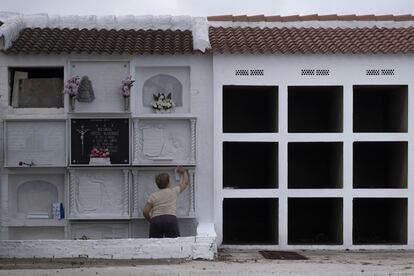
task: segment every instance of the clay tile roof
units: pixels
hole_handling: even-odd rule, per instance
[[[410,21],[414,21],[414,16],[409,14],[405,15],[400,15],[396,16],[390,15],[375,15],[371,14],[367,15],[338,15],[334,14],[328,15],[322,15],[313,14],[309,15],[273,16],[268,16],[260,15],[260,21],[271,22],[281,22],[304,21],[325,21],[329,20],[350,21]],[[258,21],[259,16],[255,15],[254,16],[240,15],[236,16],[228,15],[224,15],[222,16],[213,16],[207,17],[208,21],[227,21],[238,22],[242,21],[253,22]]]
[[[209,27],[209,33],[210,41],[213,53],[248,53],[252,54],[261,53],[322,53],[332,53],[353,54],[362,53],[366,54],[371,53],[414,53],[414,27],[402,28],[379,28],[375,27],[371,28],[366,27],[362,28],[271,28],[246,27]]]
[[[184,54],[193,53],[193,41],[191,31],[169,30],[103,30],[73,29],[27,28],[22,31],[17,39],[13,42],[12,46],[3,51],[8,54],[50,54],[73,53],[123,54]]]

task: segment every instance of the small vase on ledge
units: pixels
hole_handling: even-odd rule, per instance
[[[124,111],[130,111],[130,98],[129,96],[125,96],[123,97],[124,103]]]
[[[158,110],[160,109],[154,109],[155,113],[160,114],[171,113],[172,111],[172,109],[164,109]]]
[[[72,113],[75,109],[76,101],[76,96],[70,96],[69,100],[70,106],[70,110]]]

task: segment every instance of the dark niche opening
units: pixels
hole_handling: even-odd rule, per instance
[[[63,85],[64,67],[14,67],[9,68],[10,98],[10,105],[16,108],[50,108],[54,107],[56,108],[63,107]]]
[[[338,245],[343,243],[343,214],[342,210],[343,206],[343,202],[342,198],[288,198],[288,244],[295,245],[305,245],[309,244],[322,245]]]
[[[407,198],[353,198],[353,243],[358,245],[359,244],[407,244]]]
[[[257,133],[278,132],[278,86],[247,86],[225,85],[223,88],[223,132],[228,133]]]
[[[247,199],[235,198],[226,198],[223,202],[223,244],[278,244],[278,199],[262,198]]]
[[[408,152],[408,142],[354,142],[353,147],[353,188],[407,188]]]
[[[353,126],[354,132],[407,132],[408,122],[408,85],[355,85],[353,88],[353,111],[354,115],[353,120]]]
[[[307,133],[314,132],[318,133],[323,132],[342,132],[343,126],[343,86],[288,86],[288,132],[295,133]]]
[[[288,188],[297,189],[335,188],[342,188],[343,184],[343,142],[294,142],[292,143],[288,143]]]
[[[223,142],[223,187],[226,188],[252,189],[265,188],[278,188],[278,144],[274,142]]]

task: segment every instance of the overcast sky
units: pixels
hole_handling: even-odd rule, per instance
[[[39,13],[60,14],[65,15],[69,14],[88,15],[106,15],[110,14],[119,15],[131,14],[138,15],[145,15],[149,14],[158,15],[186,15],[197,16],[220,15],[228,14],[239,15],[245,14],[250,15],[260,14],[271,15],[291,15],[298,14],[302,15],[315,13],[320,14],[392,14],[396,15],[401,14],[414,14],[414,0],[232,0],[149,0],[145,1],[141,0],[0,0],[0,11],[7,11],[24,13],[28,14]]]

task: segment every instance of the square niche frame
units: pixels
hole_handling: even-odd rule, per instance
[[[105,168],[87,169],[79,168],[79,169],[69,169],[69,206],[67,214],[67,218],[72,220],[95,219],[104,219],[115,220],[130,219],[130,173],[128,169],[112,168]]]
[[[69,61],[68,75],[65,81],[73,76],[78,76],[82,79],[83,76],[87,76],[91,82],[95,99],[90,102],[82,102],[76,101],[74,113],[118,113],[125,112],[125,106],[123,97],[120,92],[122,81],[126,76],[130,75],[130,60],[89,60],[75,59]]]
[[[339,133],[343,132],[343,86],[339,85],[328,85],[324,86],[312,85],[307,86],[288,86],[288,133]]]
[[[5,167],[15,168],[22,167],[66,167],[67,163],[67,134],[67,122],[64,120],[29,120],[6,120],[4,126],[4,161]],[[19,163],[21,162],[27,163],[20,166]]]
[[[114,167],[127,166],[131,164],[131,145],[132,141],[131,136],[131,119],[124,117],[115,117],[111,118],[107,117],[81,117],[79,118],[72,118],[68,120],[69,144],[69,165],[73,167]],[[88,164],[82,156],[78,159],[82,162],[76,162],[75,155],[73,152],[74,138],[73,136],[78,135],[81,140],[83,131],[84,137],[88,135],[92,132],[96,133],[96,138],[85,138],[84,147],[84,151],[89,147],[92,149],[94,142],[99,144],[104,143],[109,144],[108,148],[110,150],[112,142],[117,142],[116,147],[120,146],[121,150],[123,149],[128,153],[123,155],[119,153],[117,157],[118,161],[123,157],[128,159],[121,162],[117,162],[113,161],[114,153],[109,158],[109,162],[91,162],[90,158]],[[81,124],[78,129],[73,129],[74,121],[85,122],[89,121],[88,125],[93,125],[93,121],[97,124],[92,127],[85,126]],[[114,122],[119,121],[118,126],[114,129],[98,129],[105,127],[105,124],[109,123],[112,119]],[[127,122],[128,131],[127,135],[119,131],[124,129],[121,125],[124,120],[126,125]],[[119,142],[117,136],[121,139],[128,139],[128,142],[123,141]],[[78,145],[82,151],[82,142],[80,141]],[[86,155],[90,154],[90,150],[84,153]],[[128,147],[127,151],[123,148]]]
[[[159,190],[155,183],[155,176],[160,173],[165,172],[169,174],[171,187],[175,187],[178,183],[179,179],[175,178],[175,167],[140,167],[132,170],[133,182],[133,190],[132,217],[135,218],[144,219],[142,212],[146,202],[150,194]],[[195,172],[195,168],[193,167],[188,168],[189,174],[189,187],[179,195],[177,202],[177,218],[196,218],[196,208],[195,197],[197,186]]]
[[[408,85],[353,85],[353,132],[358,133],[383,132],[408,133]]]
[[[64,209],[66,211],[65,173],[48,173],[43,171],[41,172],[22,173],[14,172],[8,175],[8,202],[10,226],[33,226],[38,227],[43,226],[47,226],[51,227],[64,225],[64,220],[53,220],[52,203],[63,203]],[[43,219],[30,218],[29,213],[39,213],[39,212],[43,213],[47,212],[49,215],[49,219]]]
[[[279,86],[263,85],[222,85],[223,115],[223,133],[278,133],[278,128],[279,112],[278,110]]]
[[[191,91],[190,70],[189,66],[156,66],[152,67],[135,67],[135,84],[133,88],[138,96],[136,101],[137,105],[135,109],[133,104],[132,106],[139,115],[155,113],[151,105],[153,98],[153,94],[158,93],[172,93],[172,100],[176,103],[176,107],[174,108],[173,113],[191,113]],[[181,100],[178,91],[181,85]],[[171,90],[177,90],[175,92]]]
[[[179,118],[175,117],[165,117],[163,118],[133,118],[133,165],[164,166],[169,166],[178,164],[192,166],[196,165],[196,117]]]

